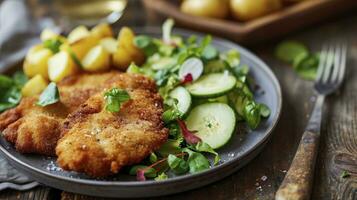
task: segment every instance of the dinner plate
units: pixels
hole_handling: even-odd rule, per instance
[[[56,165],[56,158],[44,156],[26,154],[26,155],[16,152],[15,148],[2,137],[0,139],[0,151],[15,168],[43,184],[59,189],[71,192],[89,195],[107,197],[146,197],[172,194],[196,188],[213,182],[223,178],[231,174],[239,169],[246,164],[260,152],[270,137],[274,128],[278,121],[280,114],[282,105],[282,101],[280,85],[275,76],[266,64],[251,52],[240,46],[229,41],[213,37],[212,44],[221,51],[225,51],[231,49],[235,49],[239,51],[241,55],[241,63],[250,66],[251,70],[251,74],[255,79],[259,89],[255,93],[255,97],[258,102],[262,102],[269,106],[271,110],[271,114],[268,119],[264,120],[257,129],[253,130],[239,131],[233,136],[228,144],[218,150],[221,157],[221,161],[218,165],[214,166],[209,169],[199,173],[171,177],[167,180],[159,181],[149,180],[142,182],[136,181],[134,176],[130,176],[123,173],[115,176],[103,179],[94,179],[87,176],[85,174],[65,171]],[[150,27],[143,29],[136,29],[136,33],[143,34],[157,37],[161,37],[161,29]],[[173,34],[181,35],[186,38],[195,33],[199,39],[204,36],[201,34],[181,29],[175,29]]]

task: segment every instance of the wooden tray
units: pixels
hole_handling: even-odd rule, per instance
[[[229,19],[224,20],[220,19],[211,19],[188,15],[181,12],[179,8],[180,1],[174,0],[143,0],[145,6],[149,14],[153,14],[161,18],[165,18],[170,17],[175,19],[178,25],[199,31],[221,36],[232,40],[238,42],[246,44],[252,44],[268,40],[269,39],[284,35],[288,33],[316,23],[333,16],[351,9],[356,8],[357,4],[357,0],[311,0],[295,4],[287,7],[282,10],[248,22],[240,22]]]

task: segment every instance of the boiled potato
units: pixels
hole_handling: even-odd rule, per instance
[[[68,51],[68,48],[70,48],[79,60],[82,60],[87,53],[88,53],[88,51],[99,43],[99,38],[90,35],[88,36],[69,44],[64,43],[66,44],[61,45],[60,50]]]
[[[58,39],[63,42],[67,42],[67,39],[61,35],[57,33],[50,29],[46,28],[41,32],[40,38],[42,42],[43,40],[43,42],[47,40],[54,39]]]
[[[133,61],[134,60],[128,53],[124,48],[118,48],[116,52],[113,55],[113,65],[119,69],[123,71],[125,71],[128,67]]]
[[[28,81],[26,83],[23,87],[21,92],[24,97],[34,96],[39,94],[47,87],[48,83],[48,81],[39,74],[38,74],[32,78]]]
[[[86,28],[88,27],[83,26],[79,26],[77,27],[70,32],[67,37],[69,44],[74,43],[85,38],[90,35],[90,33],[88,29]]]
[[[117,42],[114,38],[108,37],[104,38],[100,40],[100,45],[107,51],[112,54],[116,52],[117,48]]]
[[[105,50],[101,45],[97,45],[88,52],[82,61],[83,69],[87,71],[93,72],[102,71],[108,70],[110,67],[110,53]]]
[[[48,62],[48,67],[49,79],[52,81],[57,82],[68,76],[76,73],[77,69],[76,65],[69,52],[65,51],[60,51],[49,59]]]
[[[229,14],[229,4],[228,0],[185,0],[181,5],[181,11],[188,14],[198,16],[204,17],[219,18],[226,18]],[[253,0],[249,0],[253,2],[255,1]]]
[[[134,32],[129,28],[127,27],[123,27],[120,31],[118,37],[118,47],[119,49],[123,49],[129,56],[132,62],[133,62],[138,65],[142,64],[145,60],[145,56],[143,52],[138,48],[133,43],[135,36]],[[127,67],[130,65],[125,66]]]
[[[113,37],[113,31],[110,25],[106,23],[102,23],[92,28],[91,33],[93,35],[100,38]]]
[[[53,55],[52,51],[46,48],[45,48],[41,45],[36,45],[30,49],[24,61],[23,68],[24,72],[28,77],[32,77],[38,74],[47,79],[48,77],[48,70],[47,63],[49,58]]]
[[[255,1],[249,0],[230,0],[230,4],[232,11],[233,16],[238,20],[242,21],[246,21],[257,18],[261,16],[265,15],[280,9],[282,6],[281,0],[253,0]]]

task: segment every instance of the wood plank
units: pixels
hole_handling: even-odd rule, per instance
[[[52,199],[53,196],[51,190],[52,192],[52,188],[40,186],[33,189],[26,191],[22,191],[6,190],[0,193],[0,199],[5,200],[45,200]]]

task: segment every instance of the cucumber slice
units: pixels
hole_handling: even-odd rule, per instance
[[[180,79],[183,80],[185,79],[186,75],[191,74],[193,79],[193,81],[197,80],[201,75],[203,72],[203,62],[198,58],[193,57],[188,59],[181,65],[181,66],[178,74]]]
[[[210,145],[214,149],[221,147],[227,143],[231,137],[234,131],[236,122],[235,114],[232,108],[226,104],[220,103],[207,103],[198,106],[192,109],[186,121],[188,129],[193,131],[197,131],[195,134],[204,142]]]
[[[172,90],[169,95],[172,98],[174,98],[178,100],[178,102],[177,106],[179,111],[183,114],[187,113],[191,105],[192,100],[190,94],[184,87],[180,86]]]
[[[176,59],[168,57],[165,57],[161,58],[157,61],[152,64],[152,69],[157,70],[168,69],[174,66],[176,63],[177,62]]]
[[[227,73],[211,73],[213,74],[208,74],[203,76],[192,84],[186,86],[186,88],[193,96],[202,98],[215,97],[220,96],[228,92],[234,88],[236,83],[236,78],[233,76]]]

